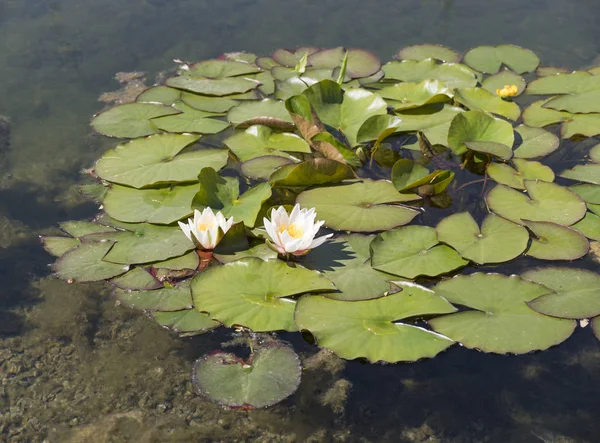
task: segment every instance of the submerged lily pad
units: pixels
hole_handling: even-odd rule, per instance
[[[433,357],[453,344],[452,340],[421,327],[398,321],[412,317],[455,312],[457,310],[452,305],[429,289],[409,282],[397,282],[401,291],[388,296],[370,300],[349,302],[334,300],[319,296],[303,296],[298,302],[295,318],[298,329],[310,331],[314,335],[319,346],[333,350],[339,356],[346,359],[365,358],[372,362],[383,361],[389,362],[410,361]]]
[[[444,46],[436,44],[417,44],[419,45],[408,46],[402,49],[396,54],[397,58],[407,60],[423,60],[431,58],[445,62],[454,63],[458,63],[461,58],[460,54],[453,50]]]
[[[563,171],[560,175],[560,177],[566,178],[592,184],[600,185],[600,164],[592,163],[588,163],[590,164],[579,165],[567,170]]]
[[[524,180],[540,180],[548,182],[554,181],[555,175],[551,168],[535,161],[529,161],[521,159],[513,159],[514,168],[506,164],[500,163],[490,163],[487,167],[486,171],[490,178],[497,182],[511,187],[517,189],[525,189]]]
[[[505,117],[511,120],[517,120],[521,112],[519,106],[513,102],[504,100],[496,94],[481,88],[475,87],[470,88],[465,88],[457,89],[454,98],[455,101],[464,105],[473,111],[484,111]]]
[[[466,211],[448,216],[440,221],[436,228],[439,241],[447,244],[458,251],[461,256],[478,264],[493,263],[499,263],[511,260],[523,253],[527,247],[529,239],[529,234],[526,229],[493,214],[489,214],[483,221],[480,229],[473,217]]]
[[[195,182],[199,170],[205,167],[211,167],[218,170],[226,164],[228,151],[223,149],[205,149],[181,153],[185,148],[198,140],[199,136],[188,134],[158,134],[145,138],[137,139],[121,145],[106,152],[96,163],[95,170],[99,177],[111,182],[139,188],[151,185],[181,182]]]
[[[296,301],[285,297],[305,292],[326,291],[336,290],[333,283],[317,272],[298,267],[294,268],[279,260],[264,261],[258,258],[249,257],[234,261],[222,266],[213,267],[197,275],[192,282],[192,296],[197,310],[210,313],[210,317],[221,322],[227,326],[242,325],[256,332],[282,330],[292,331],[296,330],[293,317]]]
[[[141,267],[137,267],[130,270],[126,273],[109,280],[110,283],[118,288],[125,290],[151,290],[159,288],[163,286],[158,280],[151,275],[148,271]]]
[[[243,162],[254,158],[268,155],[289,157],[285,152],[292,152],[311,153],[310,147],[306,141],[300,137],[292,133],[278,133],[265,126],[256,125],[250,127],[243,132],[239,132],[228,138],[223,143]]]
[[[505,65],[513,71],[519,74],[534,71],[539,64],[539,59],[536,54],[529,50],[513,45],[504,44],[496,46],[480,46],[472,49],[467,52],[464,57],[464,63],[478,71],[486,73],[493,74],[499,71],[502,65]]]
[[[462,259],[456,251],[450,247],[439,243],[435,229],[427,226],[405,226],[389,231],[383,232],[376,237],[371,244],[372,258],[372,266],[378,270],[403,277],[412,279],[418,276],[435,276],[447,273],[468,264],[467,260]]]
[[[107,136],[127,138],[133,138],[150,135],[159,132],[158,129],[151,119],[155,118],[179,113],[180,111],[172,107],[154,103],[129,103],[114,107],[95,116],[91,123],[92,127],[99,133]]]
[[[82,282],[99,281],[111,278],[124,273],[128,271],[129,266],[127,265],[112,263],[102,260],[113,246],[113,242],[106,241],[104,242],[93,242],[83,243],[72,249],[63,255],[55,264],[55,272],[61,279],[71,281]]]
[[[469,111],[455,115],[453,119],[448,134],[448,144],[454,153],[458,155],[465,153],[468,148],[464,142],[479,142],[483,141],[499,143],[512,147],[514,140],[514,135],[512,125],[506,121],[498,119],[479,111]]]
[[[536,221],[526,221],[525,223],[528,228],[532,230],[536,237],[534,238],[526,254],[539,259],[548,260],[574,260],[583,257],[589,251],[589,242],[583,235],[574,229],[554,223]]]
[[[305,191],[298,195],[296,202],[307,208],[315,208],[319,218],[325,221],[325,226],[338,230],[358,232],[371,232],[389,229],[409,223],[419,213],[415,210],[398,204],[404,201],[414,200],[415,196],[400,194],[389,181],[375,181],[366,179],[360,182],[322,187]]]
[[[485,352],[522,354],[537,350],[543,350],[562,342],[570,336],[577,325],[573,320],[557,319],[540,314],[528,307],[526,303],[551,291],[544,286],[523,280],[517,276],[506,276],[498,274],[475,273],[470,275],[461,275],[439,283],[434,288],[435,293],[453,303],[474,309],[436,318],[428,322],[434,330],[457,341],[467,348],[478,349]]]
[[[518,224],[524,224],[522,220],[545,221],[567,226],[577,222],[585,215],[586,209],[585,202],[573,192],[566,188],[556,184],[542,181],[524,180],[524,186],[527,191],[527,195],[503,185],[498,185],[488,192],[486,199],[489,209],[499,215]]]
[[[519,139],[514,150],[514,157],[527,159],[545,156],[555,151],[559,146],[560,142],[558,138],[550,132],[540,128],[531,127],[524,125],[520,125],[514,129],[518,133]]]
[[[152,316],[157,323],[164,327],[172,329],[182,335],[192,335],[205,333],[220,326],[220,323],[210,319],[210,318],[207,314],[199,312],[193,309],[184,309],[186,310],[172,311],[157,311],[152,314]]]
[[[220,351],[206,355],[195,362],[193,370],[193,383],[199,393],[224,406],[235,408],[241,408],[250,409],[270,406],[293,394],[297,389],[300,383],[302,368],[298,357],[291,347],[281,344],[270,343],[259,347],[252,352],[248,361],[244,361],[232,354]]]
[[[394,61],[385,64],[382,68],[385,73],[385,79],[418,83],[424,80],[440,80],[445,86],[451,90],[456,88],[473,87],[476,85],[478,80],[476,74],[466,66],[456,63],[446,63],[438,64],[433,58],[419,61],[414,60]]]
[[[526,272],[520,276],[526,280],[543,285],[553,291],[527,302],[528,306],[540,313],[554,317],[576,319],[590,318],[600,315],[600,275],[587,270],[562,267],[548,267],[533,269]]]

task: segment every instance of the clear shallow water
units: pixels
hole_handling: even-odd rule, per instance
[[[542,353],[516,357],[484,355],[456,347],[430,361],[407,365],[368,365],[327,360],[306,371],[300,391],[280,406],[252,413],[225,411],[195,396],[190,383],[191,362],[229,337],[223,332],[183,340],[160,329],[141,314],[117,306],[103,285],[67,285],[48,276],[51,259],[40,247],[36,235],[55,232],[58,221],[91,217],[97,209],[77,196],[73,188],[81,169],[89,166],[109,144],[89,132],[90,116],[104,107],[96,97],[120,86],[112,78],[117,71],[147,71],[149,79],[173,65],[170,59],[201,60],[239,49],[266,55],[276,48],[303,45],[364,47],[388,61],[402,46],[423,42],[441,43],[462,51],[480,44],[514,43],[536,51],[545,65],[563,65],[574,69],[599,63],[600,8],[596,0],[464,1],[241,1],[216,2],[145,0],[93,2],[89,0],[5,0],[0,3],[0,113],[12,119],[12,149],[0,170],[0,441],[127,441],[316,441],[477,441],[508,442],[595,441],[599,440],[600,348],[588,329],[580,329],[565,344]],[[307,357],[316,351],[295,334],[282,335]]]

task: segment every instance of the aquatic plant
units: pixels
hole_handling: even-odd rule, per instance
[[[104,211],[95,220],[62,222],[65,237],[42,237],[45,248],[56,257],[55,274],[70,282],[109,281],[120,303],[148,312],[161,325],[185,335],[201,334],[224,325],[248,333],[300,330],[311,334],[317,344],[347,359],[362,358],[374,362],[410,362],[433,357],[456,343],[488,353],[519,354],[546,349],[569,338],[580,320],[590,319],[594,333],[600,338],[600,276],[588,269],[589,240],[600,241],[600,146],[590,142],[600,133],[600,68],[571,72],[542,66],[533,52],[513,45],[481,46],[463,55],[438,45],[416,45],[399,50],[396,59],[383,65],[368,51],[346,48],[278,50],[266,58],[242,52],[196,63],[180,63],[175,76],[142,92],[133,103],[114,106],[93,117],[92,126],[99,134],[124,139],[102,156],[90,171],[95,182],[81,186],[82,191],[101,204]],[[201,393],[227,406],[246,408],[268,406],[293,393],[299,384],[300,368],[294,350],[278,341],[253,339],[249,360],[220,352],[199,359],[194,369],[194,382]],[[320,227],[328,233],[315,239]]]

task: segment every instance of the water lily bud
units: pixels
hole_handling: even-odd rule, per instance
[[[314,248],[322,244],[334,234],[329,234],[315,239],[315,236],[325,221],[315,221],[316,215],[314,208],[308,209],[300,209],[300,205],[296,204],[289,216],[283,206],[272,210],[270,222],[267,218],[263,219],[265,228],[272,242],[273,247],[281,254],[292,254],[298,256],[304,255]]]
[[[195,209],[193,219],[189,218],[187,223],[178,222],[179,226],[187,237],[199,248],[206,250],[211,250],[215,248],[224,235],[231,227],[233,223],[233,217],[226,219],[220,211],[214,214],[211,208],[207,207],[201,212]]]

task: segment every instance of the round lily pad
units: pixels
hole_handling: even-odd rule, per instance
[[[594,162],[595,163],[600,163],[600,144],[598,144],[591,148],[589,152],[590,160]]]
[[[543,95],[550,94],[579,94],[587,92],[600,90],[600,76],[594,75],[585,71],[577,71],[568,73],[561,73],[536,79],[529,84],[526,91],[527,94]]]
[[[574,260],[583,257],[589,251],[589,242],[583,235],[574,229],[554,223],[536,221],[525,221],[526,226],[534,232],[536,238],[534,238],[526,254],[539,259],[550,260]]]
[[[484,154],[497,157],[503,160],[508,160],[513,157],[513,152],[511,147],[504,144],[490,141],[465,141],[464,144],[468,149]]]
[[[558,138],[552,133],[541,128],[536,128],[523,125],[519,125],[515,129],[518,135],[515,141],[514,157],[527,159],[545,156],[553,152],[558,148],[560,143]]]
[[[192,64],[189,68],[188,75],[195,77],[218,78],[235,77],[260,72],[260,68],[253,64],[245,62],[220,59],[214,59],[212,60],[205,60]]]
[[[106,213],[115,219],[127,222],[144,222],[162,224],[168,224],[186,217],[192,213],[191,205],[193,197],[198,191],[198,184],[154,189],[138,189],[117,185],[112,185],[103,202]]]
[[[159,311],[153,312],[152,316],[159,325],[173,330],[183,335],[193,335],[205,333],[220,326],[220,323],[213,320],[205,313],[199,312],[193,309],[185,309],[176,311]]]
[[[95,170],[99,177],[111,182],[139,188],[151,185],[182,182],[195,182],[199,171],[206,166],[219,170],[227,163],[228,150],[220,149],[205,149],[181,153],[185,148],[198,140],[199,136],[188,134],[158,134],[149,137],[134,140],[107,151],[96,163]]]
[[[600,134],[600,113],[586,114],[575,114],[564,111],[559,111],[552,109],[542,107],[549,99],[534,102],[524,110],[522,116],[524,124],[535,127],[542,127],[556,123],[562,123],[560,134],[562,138],[568,138],[579,134],[590,137]]]
[[[326,292],[336,290],[333,284],[318,272],[298,267],[294,268],[279,260],[264,261],[258,258],[249,257],[240,259],[221,266],[213,267],[197,275],[192,282],[192,296],[197,310],[210,313],[210,317],[221,322],[227,326],[240,325],[247,327],[256,332],[282,330],[292,331],[297,330],[292,319],[296,301],[285,297],[306,292],[322,291]]]
[[[511,120],[517,120],[521,113],[519,106],[515,103],[511,101],[503,100],[500,96],[485,89],[477,87],[463,88],[455,90],[454,100],[464,105],[473,111],[483,111],[505,117]]]
[[[323,187],[307,190],[298,195],[296,202],[307,208],[315,208],[319,218],[325,221],[325,226],[339,230],[358,232],[371,232],[389,229],[409,223],[419,213],[415,210],[398,204],[404,201],[415,199],[409,194],[405,195],[401,194],[396,190],[391,182],[385,181],[376,181],[366,179],[360,182]]]
[[[455,312],[456,308],[427,288],[408,282],[397,282],[401,291],[387,296],[371,300],[349,302],[329,299],[321,296],[303,296],[298,303],[295,316],[297,328],[310,331],[316,339],[318,345],[332,350],[341,357],[346,359],[365,358],[372,362],[383,361],[389,362],[410,361],[433,357],[453,344],[452,340],[423,328],[399,321],[412,317]]]
[[[286,129],[293,129],[293,121],[287,110],[283,101],[268,99],[264,99],[261,101],[248,101],[230,109],[227,115],[228,121],[237,126],[249,126],[258,124]]]
[[[578,231],[582,234],[587,238],[593,240],[600,241],[600,216],[590,212],[587,212],[583,219],[582,219],[570,227]]]
[[[479,111],[469,111],[463,113],[457,114],[453,119],[448,132],[448,145],[454,153],[458,155],[467,152],[467,146],[463,143],[485,141],[499,143],[512,147],[514,140],[514,135],[512,125],[506,121],[498,119]]]
[[[574,185],[569,187],[570,190],[574,192],[582,198],[586,203],[593,204],[600,204],[600,185],[588,184],[580,184],[578,185]]]
[[[55,257],[59,257],[63,255],[67,252],[72,249],[76,246],[80,244],[80,240],[78,238],[66,237],[40,236],[40,239],[46,251]]]
[[[145,90],[140,94],[136,98],[136,102],[147,103],[157,103],[165,105],[170,106],[178,102],[181,98],[181,91],[167,86],[155,86],[149,88]]]
[[[449,101],[449,99],[455,94],[438,80],[425,80],[419,83],[401,82],[378,90],[378,94],[385,99],[389,106],[395,110],[399,110],[415,108],[427,104]]]
[[[551,222],[567,226],[577,222],[585,215],[586,209],[585,202],[576,194],[568,189],[557,184],[542,181],[523,180],[527,195],[503,185],[498,185],[488,192],[486,199],[489,209],[499,215],[518,224],[523,224],[522,220],[543,221]]]
[[[192,77],[188,75],[168,78],[166,84],[171,87],[209,96],[225,96],[235,94],[244,93],[256,88],[261,84],[258,81],[241,77],[230,78],[214,79],[196,77]]]
[[[592,184],[600,185],[600,164],[592,163],[581,165],[577,165],[570,169],[563,171],[560,175],[560,177],[566,178]]]
[[[419,83],[424,80],[440,80],[445,86],[451,90],[456,88],[469,87],[474,87],[478,80],[476,74],[466,66],[456,63],[446,63],[438,64],[433,58],[419,61],[414,60],[394,61],[385,64],[382,68],[385,73],[385,79]]]
[[[141,267],[135,267],[127,272],[108,281],[118,288],[125,290],[151,290],[159,288],[163,286],[159,281],[150,274],[150,272]]]
[[[199,393],[224,406],[235,408],[252,409],[270,406],[293,394],[297,389],[300,383],[302,368],[298,357],[291,347],[281,344],[266,344],[253,351],[248,361],[244,361],[235,355],[221,351],[209,354],[197,360],[193,368],[193,382],[196,389]]]
[[[450,272],[468,264],[467,260],[462,259],[456,251],[447,245],[439,244],[435,228],[424,226],[405,226],[379,234],[371,243],[372,257],[372,267],[378,270],[403,277],[412,279],[418,276],[436,276]]]
[[[294,163],[294,161],[288,158],[280,156],[272,156],[264,156],[256,157],[242,163],[240,166],[241,173],[246,177],[257,180],[266,180],[279,168],[286,165],[290,165]]]
[[[253,158],[269,155],[290,157],[285,152],[294,152],[311,153],[310,147],[306,141],[297,135],[292,133],[277,133],[268,127],[259,125],[255,125],[250,127],[243,132],[238,132],[224,141],[224,144],[243,162]]]
[[[490,163],[487,167],[486,171],[490,178],[497,182],[511,187],[517,189],[525,189],[524,180],[540,180],[548,182],[554,181],[555,176],[551,168],[536,161],[531,161],[515,158],[512,162],[515,168],[503,163]]]
[[[519,75],[507,69],[503,69],[503,70],[497,73],[486,78],[482,83],[482,87],[491,93],[497,95],[497,90],[502,88],[507,85],[513,85],[517,86],[517,95],[519,95],[525,90],[526,84],[523,78]]]
[[[479,46],[468,51],[465,55],[463,60],[467,65],[476,70],[481,72],[493,74],[499,71],[502,65],[505,65],[513,71],[519,74],[534,71],[539,64],[539,59],[536,54],[529,50],[516,46],[507,44],[495,46]]]
[[[361,49],[346,49],[342,47],[325,49],[311,53],[308,57],[308,63],[314,68],[335,68],[341,66],[345,57],[347,57],[346,64],[346,75],[352,78],[356,78],[367,77],[379,71],[381,67],[381,63],[375,54]]]
[[[114,137],[133,138],[150,135],[159,132],[158,129],[151,119],[155,118],[179,113],[180,111],[172,107],[154,103],[128,103],[111,108],[95,116],[91,123],[92,127],[99,133],[105,135]]]
[[[442,45],[434,44],[417,44],[419,45],[408,46],[400,50],[396,55],[397,58],[407,60],[424,60],[430,58],[451,63],[457,63],[461,60],[461,55],[455,51]]]
[[[185,104],[180,104],[175,107],[183,112],[178,114],[165,116],[152,119],[152,123],[158,128],[164,131],[172,133],[189,133],[214,134],[222,131],[229,127],[229,123],[209,117],[215,116],[215,113],[197,110]]]
[[[332,160],[324,158],[313,158],[313,159],[280,167],[270,176],[269,183],[274,187],[293,187],[302,188],[329,183],[337,183],[347,179],[353,178],[353,170],[348,165]]]
[[[186,310],[190,310],[193,306],[189,284],[182,284],[172,287],[165,287],[154,290],[138,291],[128,291],[119,289],[115,291],[115,295],[120,302],[125,305],[132,308],[150,311],[162,311],[169,312]]]
[[[564,95],[552,98],[543,105],[545,108],[549,108],[561,111],[565,111],[573,113],[596,113],[600,112],[600,90],[595,90],[574,94]]]
[[[547,267],[528,270],[520,276],[524,279],[548,287],[552,292],[541,296],[532,300],[527,303],[531,308],[540,313],[554,317],[576,319],[590,318],[600,315],[600,275],[587,270],[562,267]]]
[[[478,264],[491,263],[499,263],[511,260],[523,253],[527,247],[529,239],[529,232],[524,228],[491,213],[482,221],[481,230],[473,218],[467,211],[448,216],[440,221],[436,228],[439,241],[447,244],[458,251],[461,256]]]
[[[543,350],[562,342],[570,336],[576,327],[575,321],[549,317],[535,312],[526,303],[542,295],[550,293],[549,289],[544,286],[523,280],[517,276],[506,276],[498,274],[475,273],[470,275],[461,275],[437,284],[434,288],[435,293],[453,303],[473,309],[436,318],[428,322],[434,330],[451,338],[466,347],[499,354],[522,354],[538,350]]]
[[[129,271],[129,265],[111,263],[102,260],[113,246],[113,242],[106,241],[104,242],[91,242],[83,243],[65,253],[55,264],[55,272],[63,280],[82,282],[99,281],[111,278]]]

